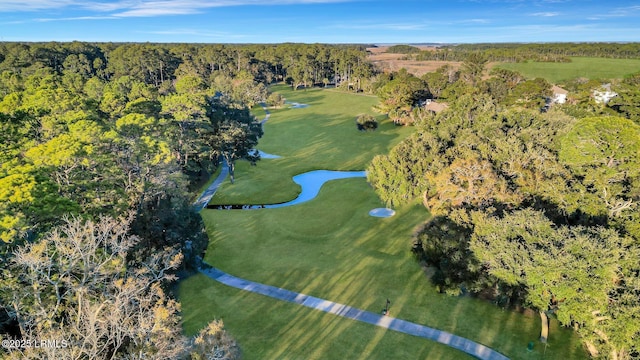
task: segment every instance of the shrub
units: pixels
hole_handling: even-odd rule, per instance
[[[278,93],[272,93],[268,98],[266,102],[270,106],[277,108],[279,108],[283,106],[285,102],[285,99]]]
[[[374,116],[373,116],[369,114],[359,114],[356,119],[356,123],[358,130],[363,131],[373,131],[377,129],[378,125],[378,123]]]

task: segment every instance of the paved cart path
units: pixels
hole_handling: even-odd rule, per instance
[[[215,194],[217,190],[229,174],[228,166],[224,159],[221,163],[221,172],[211,185],[205,189],[198,199],[194,203],[194,207],[199,211],[205,208]],[[271,114],[264,103],[259,103],[263,108],[265,112],[265,116],[261,123],[262,125],[269,120]],[[266,154],[270,156],[275,156],[270,154]]]
[[[432,340],[464,352],[479,359],[488,360],[508,360],[509,358],[486,346],[453,334],[404,320],[359,309],[346,305],[280,288],[251,281],[233,276],[213,267],[207,266],[199,270],[205,275],[223,284],[239,289],[268,296],[280,300],[298,304],[303,306],[374,325],[399,332]]]
[[[201,194],[194,204],[195,210],[199,211],[205,208],[215,194],[217,190],[225,179],[226,179],[229,173],[228,167],[226,161],[224,160],[220,163],[221,168],[221,172],[211,185]]]

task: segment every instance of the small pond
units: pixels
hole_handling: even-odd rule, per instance
[[[301,192],[297,198],[287,202],[276,204],[261,204],[245,205],[239,204],[217,205],[207,205],[208,209],[229,210],[247,210],[269,208],[277,208],[295,205],[309,201],[316,198],[322,186],[328,181],[349,178],[366,178],[366,171],[343,171],[321,170],[316,170],[294,176],[292,181],[301,186]]]

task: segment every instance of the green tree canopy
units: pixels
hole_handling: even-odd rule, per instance
[[[640,126],[627,119],[616,117],[593,117],[579,120],[571,130],[561,139],[560,160],[569,166],[585,185],[589,194],[595,194],[599,200],[598,207],[583,207],[583,211],[596,215],[604,213],[612,216],[616,216],[633,206],[638,200],[640,188]]]
[[[624,255],[624,242],[615,231],[602,228],[568,227],[557,227],[540,212],[529,210],[521,210],[499,217],[488,217],[478,212],[474,217],[474,231],[469,248],[486,267],[490,273],[509,285],[523,285],[527,290],[526,300],[535,308],[539,310],[543,321],[543,326],[547,325],[546,313],[554,312],[563,324],[592,327],[596,314],[606,313],[610,298],[608,294],[616,288],[621,259]],[[548,329],[543,328],[541,337],[546,341]]]

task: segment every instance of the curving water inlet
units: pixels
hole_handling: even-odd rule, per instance
[[[294,176],[292,181],[301,186],[301,192],[297,198],[288,202],[277,204],[265,205],[264,208],[276,208],[294,205],[309,201],[317,196],[322,186],[325,183],[332,180],[360,177],[366,177],[366,171],[343,171],[321,170],[316,170]]]

